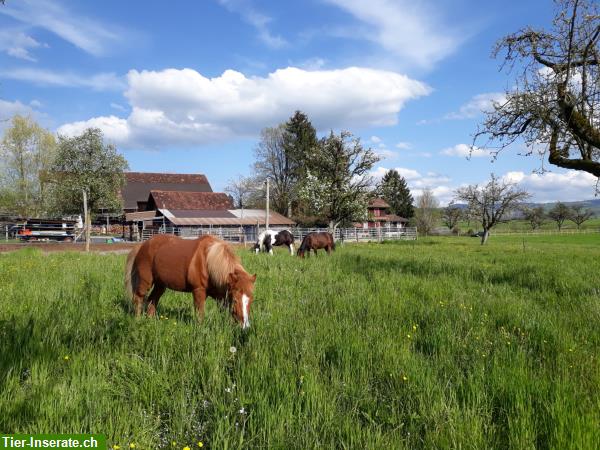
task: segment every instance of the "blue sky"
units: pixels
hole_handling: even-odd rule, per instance
[[[207,174],[214,190],[221,191],[229,179],[249,174],[260,129],[285,121],[297,108],[307,113],[321,134],[346,128],[383,157],[372,173],[378,178],[389,168],[398,168],[416,196],[425,187],[431,188],[443,204],[450,200],[456,187],[487,181],[491,172],[521,183],[538,201],[579,200],[594,197],[595,177],[543,165],[551,171],[539,175],[540,158],[519,156],[525,149],[519,145],[504,151],[495,162],[481,149],[468,160],[464,155],[485,109],[511,85],[511,74],[499,70],[500,61],[490,58],[492,46],[501,37],[526,25],[549,26],[555,7],[550,0],[507,1],[309,0],[294,2],[266,0],[128,1],[7,0],[0,8],[0,119],[17,113],[30,114],[48,129],[70,136],[90,126],[100,127],[128,160],[132,171],[197,172]]]

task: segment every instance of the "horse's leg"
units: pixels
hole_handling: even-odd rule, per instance
[[[290,243],[288,246],[289,251],[292,256],[294,255],[294,248],[293,243]]]
[[[331,246],[329,245],[326,247],[326,251],[329,256],[331,253]]]
[[[201,322],[204,318],[204,312],[206,296],[206,290],[202,288],[197,288],[192,292],[196,311],[198,317]]]
[[[153,282],[144,280],[139,280],[138,284],[133,295],[133,302],[135,313],[135,315],[139,317],[143,311],[144,302],[146,295],[148,291],[151,287]]]
[[[150,295],[148,299],[149,304],[147,310],[147,315],[153,317],[156,315],[156,309],[161,296],[162,296],[166,289],[166,286],[159,284],[155,284]]]
[[[315,256],[317,256],[317,250],[315,247],[313,250]]]

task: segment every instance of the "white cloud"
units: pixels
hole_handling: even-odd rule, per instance
[[[443,206],[452,200],[454,193],[454,189],[450,184],[451,180],[449,177],[433,172],[428,172],[424,175],[417,170],[400,167],[395,167],[394,169],[406,180],[409,188],[414,199],[421,195],[424,189],[431,189],[434,194]],[[391,168],[387,168],[379,166],[370,175],[378,182]]]
[[[448,156],[452,156],[468,158],[473,157],[482,157],[489,156],[489,152],[480,148],[461,143],[456,145],[452,147],[446,148],[440,151],[440,154]]]
[[[80,75],[73,73],[56,72],[44,69],[28,68],[18,68],[12,69],[0,70],[0,78],[13,79],[20,81],[27,81],[39,85],[45,85],[65,87],[84,87],[91,88],[98,91],[117,90],[124,90],[125,84],[122,78],[113,73],[101,73],[88,76]]]
[[[508,182],[517,183],[524,189],[533,194],[533,201],[540,202],[567,201],[576,201],[588,199],[594,196],[595,189],[597,178],[586,172],[571,170],[556,172],[533,173],[529,174],[519,171],[508,172],[502,176],[503,180]]]
[[[380,137],[376,136],[371,136],[370,141],[373,143],[378,144],[382,142],[382,139]]]
[[[14,115],[18,114],[24,116],[30,115],[34,117],[38,114],[31,106],[24,104],[19,101],[10,102],[0,99],[0,132],[3,132],[10,124],[10,120]]]
[[[395,147],[401,149],[411,149],[412,147],[412,145],[411,144],[407,142],[401,142],[403,141],[396,143]]]
[[[129,128],[126,120],[113,116],[95,118],[85,121],[75,122],[63,125],[58,130],[58,134],[68,136],[74,136],[82,134],[87,128],[99,128],[103,131],[106,138],[107,139],[112,142],[123,142],[129,140]]]
[[[428,94],[430,89],[427,85],[394,72],[355,67],[336,70],[310,71],[290,67],[277,70],[265,77],[247,77],[238,71],[228,70],[218,77],[208,78],[193,69],[168,69],[161,71],[130,71],[127,77],[128,88],[125,94],[133,110],[127,119],[119,119],[115,132],[116,117],[105,118],[105,124],[121,145],[153,147],[184,145],[192,146],[244,136],[256,136],[261,128],[284,121],[297,109],[304,111],[318,129],[347,128],[354,126],[379,126],[394,125],[405,102]],[[68,124],[62,127],[62,131],[73,129]],[[122,127],[127,127],[128,133],[122,133]],[[103,118],[89,120],[98,123]],[[79,121],[76,128],[84,125]]]
[[[476,95],[473,97],[465,104],[460,107],[459,111],[449,113],[444,116],[444,119],[452,120],[467,119],[474,118],[485,112],[491,111],[494,104],[498,103],[502,104],[506,101],[506,97],[504,93],[485,93]]]
[[[385,147],[381,147],[383,148],[376,149],[375,152],[382,159],[394,159],[398,157],[398,153],[388,149]]]
[[[407,168],[397,167],[392,169],[396,170],[404,179],[409,180],[415,180],[421,178],[422,176],[417,170],[409,169]],[[380,179],[392,168],[387,168],[379,166],[372,173],[371,171],[371,176],[376,179]]]
[[[0,30],[0,51],[4,52],[13,57],[33,62],[37,61],[28,50],[47,46],[37,41],[32,37],[28,35],[16,28],[8,28],[6,29]]]
[[[110,105],[110,107],[119,111],[123,111],[122,112],[126,111],[126,108],[122,105],[117,103],[111,102]]]
[[[93,55],[99,56],[103,55],[123,42],[122,36],[127,33],[112,26],[108,26],[91,19],[76,14],[73,9],[73,5],[64,8],[60,2],[47,0],[21,0],[9,2],[4,6],[0,8],[0,14],[4,14],[29,26],[42,28],[51,32],[81,49]]]
[[[268,27],[268,25],[273,19],[257,11],[253,6],[250,0],[218,0],[220,4],[232,12],[239,14],[243,19],[246,22],[252,26],[257,30],[259,39],[266,45],[271,48],[276,49],[282,48],[288,44],[286,40],[280,36],[272,34]]]
[[[371,0],[367,2],[363,0],[324,0],[335,5],[352,15],[368,27],[360,29],[354,27],[351,31],[347,32],[345,37],[356,37],[368,40],[376,43],[402,60],[420,67],[429,68],[455,50],[464,38],[464,32],[460,32],[448,24],[443,22],[438,13],[439,9],[435,3],[428,5],[421,1],[417,2],[406,0]]]

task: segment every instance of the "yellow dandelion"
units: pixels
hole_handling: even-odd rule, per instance
[[[120,448],[120,446],[115,444],[115,445],[112,446],[113,450],[119,450]]]
[[[411,335],[409,334],[407,334],[407,338],[410,339],[411,339]]]
[[[412,327],[415,332],[417,329],[417,325],[413,325]]]
[[[191,450],[189,446],[187,446],[182,449],[184,450]]]
[[[403,378],[403,381],[407,381],[408,379],[408,377],[404,375],[402,378]]]
[[[173,446],[173,447],[177,445],[177,442],[176,441],[172,441],[171,445]]]
[[[130,449],[135,449],[136,447],[135,443],[130,443],[129,446]]]
[[[67,361],[71,358],[67,355],[66,355],[62,358],[66,361]]]
[[[200,448],[203,447],[203,444],[200,440],[197,444],[199,448],[200,446]]]

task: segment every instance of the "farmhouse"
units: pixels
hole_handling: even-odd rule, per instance
[[[256,234],[256,227],[265,226],[265,210],[234,209],[231,197],[224,193],[213,192],[205,175],[183,174],[159,174],[129,173],[127,177],[127,185],[123,191],[125,206],[125,220],[130,226],[130,235],[143,232],[150,233],[163,229],[177,230],[180,235],[191,235],[212,232],[216,229],[242,232],[250,238]],[[277,212],[269,212],[269,226],[289,227],[296,223]]]
[[[151,190],[170,191],[201,192],[213,192],[206,176],[202,174],[181,174],[161,173],[125,172],[126,184],[123,189],[121,194],[124,202],[124,212],[129,213],[139,211],[146,211],[146,206]]]
[[[381,198],[374,198],[369,201],[367,208],[367,221],[355,225],[360,228],[403,227],[408,223],[408,219],[389,213],[390,205]]]

